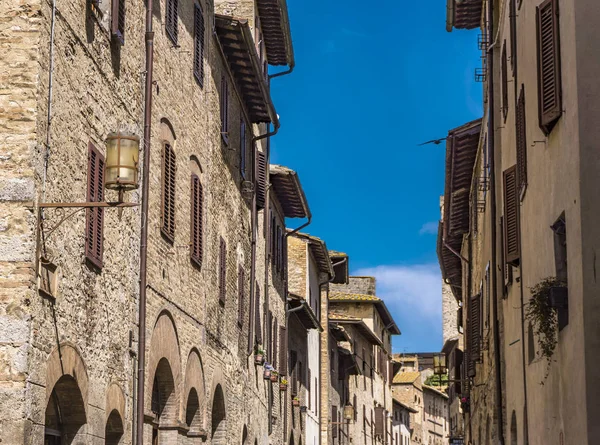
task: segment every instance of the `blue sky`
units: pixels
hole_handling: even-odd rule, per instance
[[[272,80],[272,95],[283,127],[272,142],[272,162],[288,166],[298,172],[313,214],[313,222],[306,231],[325,240],[329,248],[349,253],[351,273],[376,275],[379,295],[384,298],[403,334],[394,340],[394,352],[441,349],[441,279],[436,256],[436,238],[439,215],[439,197],[443,192],[445,144],[416,147],[421,142],[446,136],[448,130],[481,116],[481,84],[474,82],[474,71],[480,62],[476,31],[447,33],[445,29],[445,0],[381,0],[375,10],[362,0],[288,0],[297,69],[290,75]]]

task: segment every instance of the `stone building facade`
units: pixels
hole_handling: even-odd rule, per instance
[[[493,2],[489,1],[460,2],[448,0],[448,28],[480,29],[485,66],[479,72],[484,80],[485,104],[479,131],[475,122],[452,131],[448,144],[443,237],[458,256],[446,248],[441,255],[445,275],[462,304],[466,339],[465,430],[467,441],[477,443],[545,444],[550,443],[595,443],[600,441],[597,398],[598,348],[596,329],[598,283],[593,272],[600,238],[596,220],[600,209],[596,195],[600,174],[598,151],[593,148],[598,136],[597,118],[598,76],[597,49],[590,43],[597,40],[599,11],[594,1]],[[549,337],[557,342],[550,359],[542,355],[539,341],[542,334],[527,314],[534,297],[551,310]],[[539,283],[548,295],[537,292]]]
[[[425,417],[424,410],[424,400],[423,387],[420,372],[416,371],[405,371],[403,372],[397,372],[394,376],[392,382],[392,389],[393,399],[411,408],[410,419],[410,443],[415,444],[422,444],[426,443],[424,440],[425,435],[423,422]]]
[[[393,401],[393,414],[392,427],[394,444],[401,445],[411,445],[411,431],[412,427],[410,421],[410,414],[416,412],[416,410],[394,398]]]
[[[449,445],[449,432],[447,415],[448,411],[448,396],[446,393],[427,385],[423,385],[423,443],[434,445]]]
[[[279,125],[268,91],[267,65],[294,65],[284,1],[174,2],[170,0],[154,1],[154,53],[150,153],[149,188],[147,285],[145,399],[136,401],[140,207],[62,213],[39,204],[118,200],[117,192],[103,189],[103,182],[88,172],[101,173],[107,135],[113,132],[143,133],[144,85],[144,3],[127,2],[125,9],[109,8],[109,2],[43,2],[2,2],[0,33],[8,43],[0,49],[3,92],[0,96],[1,194],[0,266],[2,270],[0,315],[1,401],[0,427],[0,439],[6,443],[131,443],[137,422],[143,422],[146,443],[228,443],[289,443],[285,400],[277,385],[263,379],[263,368],[255,365],[254,350],[263,347],[274,365],[286,340],[285,254],[274,254],[267,239],[284,249],[286,217],[307,217],[300,211],[287,211],[288,197],[276,193],[277,186],[267,189],[269,150],[267,131]],[[124,200],[139,204],[140,192],[125,192]],[[144,418],[134,416],[138,403],[143,403]],[[281,229],[271,238],[272,221]],[[272,272],[273,257],[278,257],[277,273]],[[200,238],[194,232],[194,224],[201,225]],[[252,68],[240,68],[239,57]],[[232,57],[232,40],[238,53]]]

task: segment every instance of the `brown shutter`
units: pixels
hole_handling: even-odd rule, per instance
[[[238,326],[243,327],[244,314],[245,300],[244,302],[245,292],[245,274],[242,265],[239,265],[238,268]]]
[[[292,350],[290,353],[290,358],[291,390],[291,394],[294,396],[298,394],[298,377],[299,367],[297,361],[297,352]]]
[[[124,44],[125,20],[125,0],[112,0],[111,21],[111,34],[116,38],[118,42],[122,45]]]
[[[277,319],[275,316],[273,319],[273,324],[271,333],[272,347],[273,348],[272,357],[273,362],[272,364],[275,369],[277,369],[278,363],[278,326]]]
[[[309,409],[311,409],[311,401],[312,397],[311,390],[311,371],[308,367],[307,374],[308,377],[306,387],[307,385],[308,410]]]
[[[226,300],[226,258],[227,250],[225,241],[221,236],[220,241],[219,269],[219,302],[224,305]]]
[[[357,396],[355,393],[353,396],[353,419],[356,423],[358,410],[357,403]]]
[[[469,312],[471,335],[471,344],[469,347],[472,362],[477,362],[480,360],[481,348],[482,319],[481,308],[481,295],[479,294],[474,296],[470,300]]]
[[[516,137],[517,159],[517,177],[519,188],[519,196],[521,191],[527,184],[527,152],[526,129],[526,116],[525,99],[524,86],[522,85],[519,96],[516,109]]]
[[[502,50],[501,71],[502,95],[502,109],[504,120],[506,121],[508,113],[509,106],[508,83],[508,69],[506,41],[505,39]]]
[[[539,122],[543,131],[547,134],[551,131],[556,121],[560,117],[562,110],[561,71],[558,7],[558,0],[546,0],[537,8],[537,34],[538,78]]]
[[[197,3],[195,3],[194,8],[194,50],[193,73],[200,86],[203,87],[204,73],[204,44],[205,28],[204,15],[201,6]]]
[[[258,209],[262,209],[265,207],[266,197],[267,168],[266,153],[257,150],[257,164],[256,191],[256,198]]]
[[[89,208],[86,212],[86,240],[85,251],[86,259],[98,268],[102,268],[103,264],[103,208]],[[104,172],[105,164],[104,157],[96,148],[93,144],[89,143],[88,148],[88,171],[87,202],[100,202],[104,201]]]
[[[338,434],[338,426],[337,424],[338,420],[337,418],[338,410],[337,406],[333,405],[331,406],[332,414],[332,430],[331,428],[332,433],[332,437],[333,439],[337,438]]]
[[[514,265],[518,265],[520,257],[520,241],[519,200],[517,182],[517,168],[514,166],[503,172],[504,192],[504,214],[505,232],[504,234],[505,240],[506,263]]]
[[[221,78],[220,108],[221,128],[221,134],[226,144],[228,141],[228,83],[224,74]]]
[[[246,180],[246,142],[247,144],[246,137],[246,124],[243,118],[240,121],[240,173],[242,178]]]
[[[255,285],[255,310],[254,308],[255,316],[255,338],[257,344],[262,345],[263,340],[262,339],[262,330],[260,316],[260,288],[257,282]]]
[[[374,424],[375,432],[375,436],[379,436],[383,438],[385,429],[384,422],[385,424],[384,415],[384,408],[382,407],[376,407],[375,410],[375,426]]]
[[[454,378],[455,380],[454,385],[454,389],[456,394],[462,394],[462,385],[461,387],[462,374],[461,372],[463,360],[463,352],[459,349],[455,349],[454,354]]]
[[[178,0],[166,0],[166,16],[165,25],[167,34],[172,41],[175,46],[177,46],[178,40]]]
[[[267,348],[267,352],[268,362],[273,366],[273,350],[272,345],[273,347],[272,336],[272,324],[273,320],[271,311],[267,312],[266,322],[265,320],[266,334],[265,343]]]
[[[516,0],[509,0],[510,3],[509,8],[510,28],[511,50],[511,65],[514,77],[516,77],[517,65],[517,30],[516,32],[517,25],[516,21],[517,17],[516,8]]]
[[[203,252],[203,189],[199,178],[196,174],[192,174],[191,181],[191,260],[200,268],[202,264]]]
[[[162,198],[161,221],[161,233],[172,243],[174,242],[175,222],[175,190],[176,168],[176,160],[174,151],[170,144],[165,143],[163,147],[163,168],[161,180],[162,180]]]
[[[280,344],[279,371],[281,375],[286,376],[288,373],[288,365],[287,342],[287,330],[285,326],[281,326],[280,328],[279,336],[280,340],[279,341]]]

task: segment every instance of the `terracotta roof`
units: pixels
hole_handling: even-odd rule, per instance
[[[310,218],[311,214],[307,200],[297,174],[295,171],[283,166],[271,164],[269,169],[270,181],[281,205],[285,216],[291,218]]]
[[[225,59],[228,64],[244,102],[250,118],[253,123],[274,123],[277,128],[279,123],[270,95],[255,46],[251,31],[247,20],[223,15],[215,15],[215,26],[220,48]]]
[[[441,396],[446,399],[448,399],[448,395],[445,393],[435,388],[428,385],[423,385],[423,389],[426,390],[428,390],[435,393],[440,396]]]
[[[329,277],[333,277],[333,270],[332,265],[325,242],[319,238],[306,233],[296,232],[292,236],[308,241],[310,249],[321,272],[327,273]],[[292,230],[288,229],[288,233],[292,233]]]
[[[395,403],[399,405],[404,409],[408,411],[413,413],[417,413],[418,411],[415,409],[404,403],[400,400],[398,396],[393,396],[393,403]]]
[[[446,28],[448,32],[451,32],[453,28],[462,29],[472,29],[481,27],[483,6],[483,0],[463,0],[459,1],[455,0],[447,0],[447,21]]]
[[[443,277],[450,285],[456,298],[461,299],[462,273],[462,260],[457,255],[462,250],[463,235],[469,231],[470,215],[470,194],[473,176],[473,172],[479,144],[482,120],[478,119],[452,130],[448,134],[446,146],[445,187],[443,222],[439,224],[438,235],[438,257]]]
[[[420,380],[420,376],[421,376],[420,372],[416,371],[409,371],[405,372],[400,372],[395,375],[392,384],[408,384],[413,383],[418,380]]]
[[[283,65],[294,66],[294,57],[286,0],[256,0],[263,36],[265,43],[268,63],[272,65]]]
[[[400,335],[401,333],[383,300],[373,295],[337,292],[332,292],[329,297],[329,301],[337,303],[350,303],[354,302],[359,303],[370,303],[375,304],[378,311],[387,329],[394,335]]]

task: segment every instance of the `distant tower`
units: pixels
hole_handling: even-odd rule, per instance
[[[458,331],[457,319],[458,303],[452,292],[451,287],[442,280],[442,319],[443,341],[444,345],[449,339],[457,339],[461,336]],[[443,221],[444,207],[444,199],[443,195],[440,199],[441,220]]]

